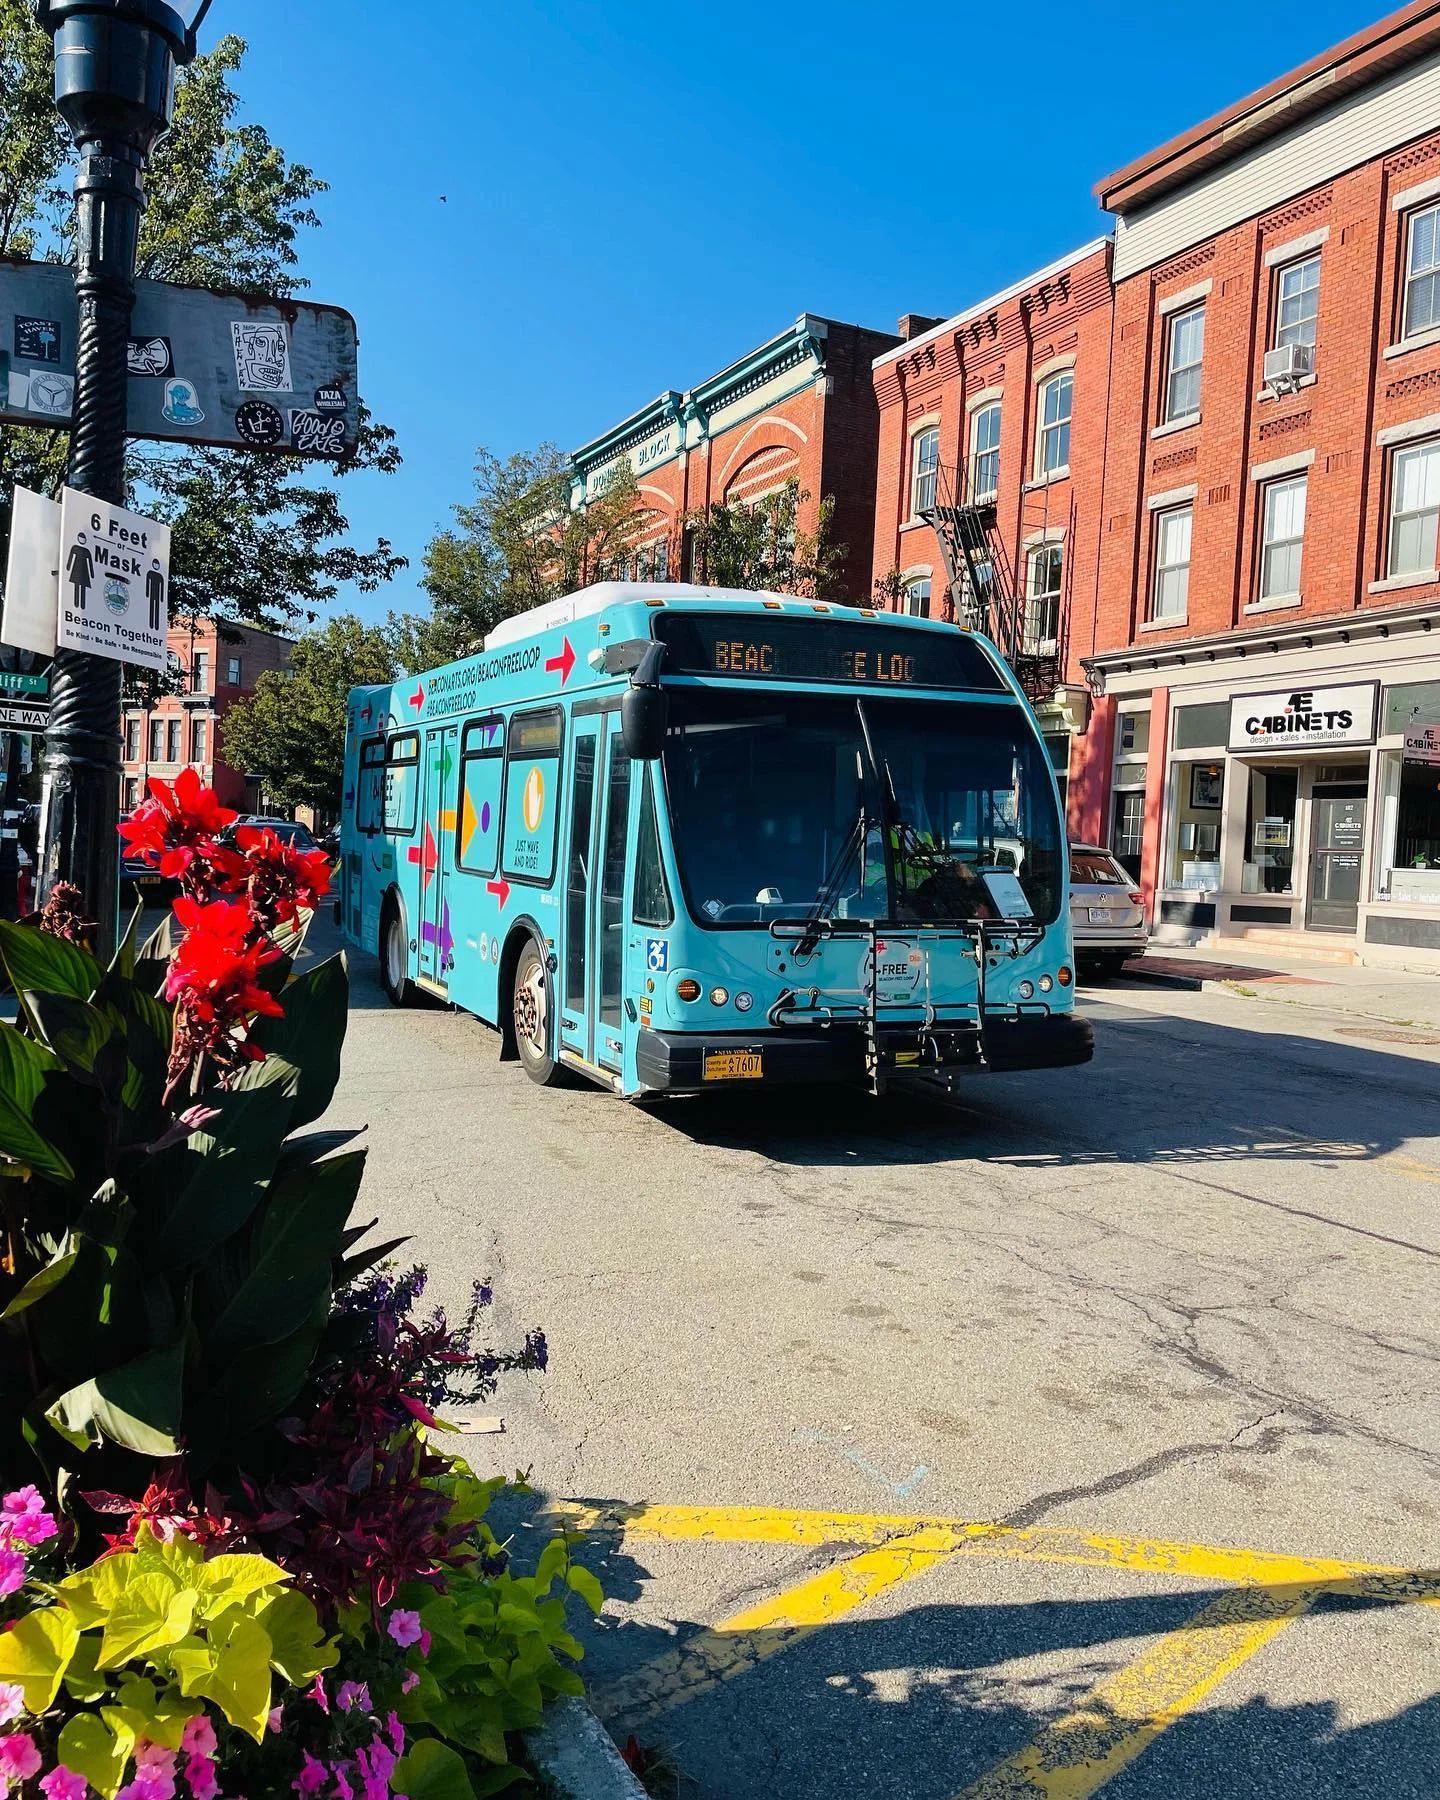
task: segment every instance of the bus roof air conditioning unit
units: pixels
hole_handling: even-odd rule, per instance
[[[1263,366],[1264,384],[1278,394],[1295,391],[1303,378],[1312,373],[1313,351],[1311,346],[1301,343],[1293,343],[1276,347],[1265,354]]]

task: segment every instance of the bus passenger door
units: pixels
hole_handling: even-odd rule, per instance
[[[597,812],[596,890],[592,899],[593,931],[591,965],[591,1003],[596,1022],[595,1062],[614,1073],[621,1071],[623,1054],[622,1013],[627,937],[625,894],[630,832],[631,759],[622,739],[619,712],[604,715],[605,781]]]
[[[588,1063],[593,1063],[593,1014],[591,1008],[591,957],[593,879],[597,836],[596,811],[600,788],[597,773],[602,752],[604,717],[592,715],[572,718],[571,807],[565,870],[563,957],[556,981],[561,1005],[559,1044]]]
[[[422,815],[416,843],[407,854],[419,859],[421,888],[418,954],[418,972],[433,987],[446,988],[455,957],[449,902],[449,872],[454,866],[458,764],[457,727],[451,726],[427,732],[425,741]]]

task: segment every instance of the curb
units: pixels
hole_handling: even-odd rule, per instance
[[[541,1726],[524,1734],[525,1747],[537,1775],[540,1794],[547,1800],[647,1800],[646,1792],[623,1760],[612,1738],[588,1704],[578,1697],[563,1696],[547,1705]]]
[[[1160,973],[1126,967],[1121,973],[1120,979],[1140,985],[1192,992],[1203,991],[1208,988],[1224,984],[1175,973]]]

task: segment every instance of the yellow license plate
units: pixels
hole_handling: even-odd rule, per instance
[[[747,1051],[726,1050],[722,1051],[708,1051],[704,1054],[702,1074],[704,1080],[760,1079],[763,1074],[763,1053],[758,1050]]]

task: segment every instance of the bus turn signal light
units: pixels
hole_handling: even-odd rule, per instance
[[[1073,979],[1072,971],[1069,967],[1062,965],[1057,972],[1057,979],[1061,987],[1066,987],[1070,986]]]
[[[701,993],[700,983],[692,978],[684,978],[677,982],[675,990],[677,998],[686,1002],[692,1002],[698,999]]]

